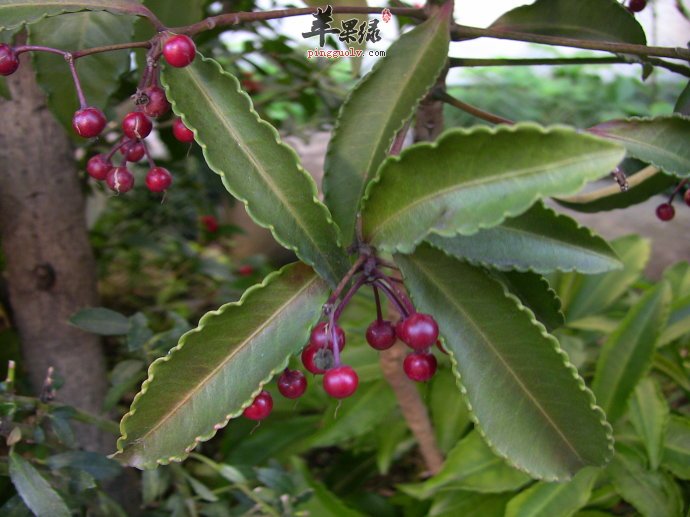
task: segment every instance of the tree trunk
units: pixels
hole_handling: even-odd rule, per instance
[[[86,229],[83,194],[79,183],[71,146],[64,130],[47,108],[44,95],[36,83],[29,59],[23,54],[20,69],[7,79],[12,96],[11,102],[0,98],[0,231],[6,262],[6,278],[14,324],[20,334],[24,359],[35,393],[39,391],[48,367],[53,366],[57,375],[64,379],[64,383],[57,393],[57,400],[91,412],[100,413],[107,385],[105,362],[100,340],[97,336],[83,332],[67,323],[68,318],[81,308],[97,305],[97,281],[95,264]],[[112,451],[113,444],[94,428],[77,430],[81,445],[90,450]]]

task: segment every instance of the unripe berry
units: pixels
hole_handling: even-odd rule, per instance
[[[173,135],[177,140],[183,143],[190,143],[194,141],[194,133],[189,129],[185,125],[179,117],[173,123],[172,127]]]
[[[127,161],[132,162],[138,162],[145,156],[146,152],[145,144],[139,141],[131,141],[124,144],[120,149],[120,153],[125,157]]]
[[[167,39],[163,46],[163,55],[168,63],[174,67],[185,67],[192,63],[196,54],[196,47],[192,39],[185,35],[174,35]]]
[[[439,332],[438,326],[435,320],[431,315],[420,313],[413,313],[396,325],[396,332],[399,338],[409,346],[416,350],[423,350],[428,348],[434,344],[438,338]]]
[[[214,216],[210,215],[205,215],[200,217],[200,221],[201,223],[209,233],[214,233],[218,231],[219,227],[218,221]]]
[[[304,366],[306,370],[314,374],[323,374],[326,370],[318,367],[316,363],[316,355],[322,350],[318,347],[307,345],[303,350],[301,354],[301,359]]]
[[[414,352],[407,355],[403,363],[403,369],[408,378],[417,382],[426,382],[434,375],[437,369],[437,360],[433,354],[424,352]]]
[[[664,203],[659,205],[656,209],[656,214],[658,218],[662,221],[669,221],[673,219],[675,215],[675,210],[673,206],[669,203]]]
[[[307,387],[307,379],[301,371],[297,370],[288,370],[286,369],[279,378],[277,382],[279,392],[285,397],[291,399],[298,398],[303,395]]]
[[[0,75],[4,76],[8,76],[15,72],[19,66],[19,61],[18,56],[13,48],[6,44],[0,44]]]
[[[152,167],[147,174],[145,180],[147,187],[151,192],[163,192],[169,188],[172,183],[172,175],[167,169],[160,167]]]
[[[122,122],[122,129],[124,134],[129,138],[134,140],[137,139],[144,139],[149,135],[153,127],[151,120],[142,112],[129,112],[124,118]]]
[[[326,322],[321,322],[314,327],[310,336],[310,345],[319,348],[324,348],[327,346],[332,349],[332,331]],[[342,351],[345,345],[345,334],[342,328],[336,324],[335,326],[336,341],[338,345],[339,351]]]
[[[247,277],[245,276],[250,276],[254,273],[254,269],[251,265],[247,264],[240,266],[237,270],[237,274],[240,276]]]
[[[148,100],[144,103],[142,108],[144,113],[149,116],[156,118],[164,115],[169,112],[171,106],[166,97],[164,90],[158,86],[151,86],[143,92]]]
[[[359,379],[355,371],[350,366],[345,365],[329,369],[325,374],[323,380],[323,386],[326,393],[332,397],[340,399],[349,397],[356,391]]]
[[[107,120],[104,114],[100,109],[93,107],[86,107],[75,112],[72,121],[73,128],[78,135],[84,138],[92,138],[98,136],[106,126]]]
[[[104,154],[99,154],[92,157],[88,160],[86,169],[88,174],[93,178],[100,181],[105,180],[109,171],[113,168],[111,163]]]
[[[380,321],[376,320],[370,324],[366,332],[366,340],[371,347],[377,350],[385,350],[393,346],[396,339],[396,335],[394,327],[390,321]]]
[[[630,0],[628,7],[629,10],[634,13],[642,11],[646,6],[648,1],[644,0]]]
[[[107,184],[110,189],[118,193],[125,193],[132,189],[134,185],[134,177],[130,171],[125,167],[117,167],[111,169],[108,173],[106,179]]]
[[[247,418],[253,420],[262,420],[269,416],[273,407],[273,401],[270,393],[264,390],[255,398],[251,405],[244,410],[243,415]]]

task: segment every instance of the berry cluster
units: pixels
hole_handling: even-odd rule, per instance
[[[192,63],[196,54],[196,46],[189,36],[162,34],[152,40],[150,49],[147,54],[147,64],[134,97],[135,110],[128,113],[121,122],[122,136],[106,154],[98,154],[88,160],[86,169],[89,176],[99,181],[105,181],[109,188],[118,193],[125,193],[133,188],[135,179],[127,164],[141,161],[146,156],[149,167],[145,180],[147,188],[154,193],[165,192],[172,183],[172,175],[167,169],[157,166],[151,157],[145,140],[154,128],[152,120],[166,115],[171,108],[164,91],[159,85],[159,62],[161,55],[171,67],[184,67]],[[6,44],[0,44],[0,75],[6,76],[15,72],[19,66],[19,54],[29,51],[45,51],[63,55],[70,66],[80,104],[72,119],[72,126],[77,135],[84,138],[94,138],[100,136],[107,124],[107,119],[102,110],[87,103],[74,64],[74,56],[70,53],[46,47],[26,46],[12,47]],[[194,135],[180,119],[175,119],[172,128],[174,137],[181,142],[189,143],[194,141]],[[122,156],[119,165],[113,165],[113,157],[118,150]]]
[[[662,221],[666,222],[672,220],[675,216],[675,209],[673,205],[673,202],[675,198],[687,184],[689,180],[683,180],[678,184],[669,198],[668,202],[658,205],[656,209],[656,216]],[[690,187],[683,193],[683,201],[690,207]]]
[[[417,312],[409,298],[397,285],[401,281],[380,271],[382,267],[396,269],[394,265],[373,255],[370,250],[365,250],[324,306],[324,314],[327,320],[319,323],[312,329],[308,343],[301,353],[301,361],[305,369],[315,375],[323,375],[323,388],[328,395],[337,399],[347,398],[355,393],[359,382],[358,375],[352,367],[341,363],[340,355],[346,345],[346,334],[337,322],[344,309],[358,290],[365,285],[372,286],[377,310],[377,318],[368,327],[365,334],[367,343],[375,350],[380,351],[391,348],[398,339],[412,349],[403,361],[403,371],[412,381],[425,382],[432,378],[437,369],[437,361],[430,348],[436,345],[444,352],[440,344],[438,324],[431,315]],[[307,379],[302,371],[286,369],[279,377],[277,383],[278,391],[287,398],[294,399],[303,395],[307,388]],[[271,413],[272,401],[270,392],[262,391],[244,413],[245,417],[255,420],[266,418]],[[401,316],[396,324],[383,318],[380,292],[384,293]],[[341,293],[351,281],[351,288],[340,298]]]

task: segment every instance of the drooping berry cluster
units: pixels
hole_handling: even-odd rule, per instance
[[[162,55],[169,65],[175,67],[184,67],[192,63],[196,54],[195,43],[186,35],[161,34],[151,40],[151,47],[147,54],[147,62],[134,98],[135,110],[128,113],[121,122],[122,137],[114,144],[108,153],[95,155],[88,160],[86,169],[89,176],[99,181],[105,181],[109,188],[118,193],[125,193],[133,188],[135,179],[127,164],[141,161],[146,156],[149,167],[145,180],[147,188],[154,193],[164,192],[172,185],[172,176],[167,169],[157,166],[151,157],[145,140],[153,130],[153,120],[166,115],[171,108],[164,91],[159,85],[159,60]],[[94,138],[100,136],[107,124],[107,118],[99,108],[87,104],[74,63],[75,56],[68,52],[46,47],[26,46],[12,47],[6,44],[0,44],[0,75],[6,76],[15,72],[19,66],[19,54],[29,51],[45,51],[63,55],[70,66],[80,104],[72,119],[72,126],[76,134],[84,138]],[[173,122],[173,134],[177,140],[186,143],[194,142],[194,135],[179,118]],[[113,157],[118,150],[122,157],[118,165],[113,165]]]
[[[658,205],[656,209],[656,216],[662,221],[666,222],[672,220],[675,216],[676,211],[673,205],[673,202],[676,196],[679,195],[683,188],[687,186],[689,180],[682,180],[676,187],[670,196],[668,202]],[[690,206],[690,188],[687,188],[683,195],[683,199],[686,205]]]
[[[398,339],[413,349],[403,360],[403,371],[412,381],[425,382],[432,378],[437,369],[437,360],[430,348],[436,345],[445,352],[440,346],[438,324],[431,315],[417,312],[411,301],[398,286],[399,279],[381,272],[381,268],[397,268],[392,264],[380,259],[365,249],[359,259],[337,288],[324,306],[325,321],[318,323],[311,331],[308,344],[302,349],[301,362],[307,371],[315,375],[323,375],[322,383],[324,391],[333,398],[342,399],[352,396],[356,392],[360,378],[351,366],[341,363],[340,356],[346,346],[346,334],[338,324],[338,319],[354,295],[362,286],[369,285],[373,289],[377,313],[376,319],[368,326],[365,334],[367,343],[375,350],[380,351],[390,349]],[[277,380],[278,391],[287,398],[294,399],[303,395],[307,388],[307,379],[301,371],[286,369]],[[248,419],[261,420],[269,415],[272,404],[270,393],[263,391],[243,413]],[[383,318],[380,296],[382,291],[401,316],[396,324]],[[350,283],[350,287],[341,298],[341,294]]]

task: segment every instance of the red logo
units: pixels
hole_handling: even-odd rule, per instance
[[[392,16],[391,12],[388,8],[384,8],[381,14],[383,22],[386,23],[387,23],[391,20]]]

